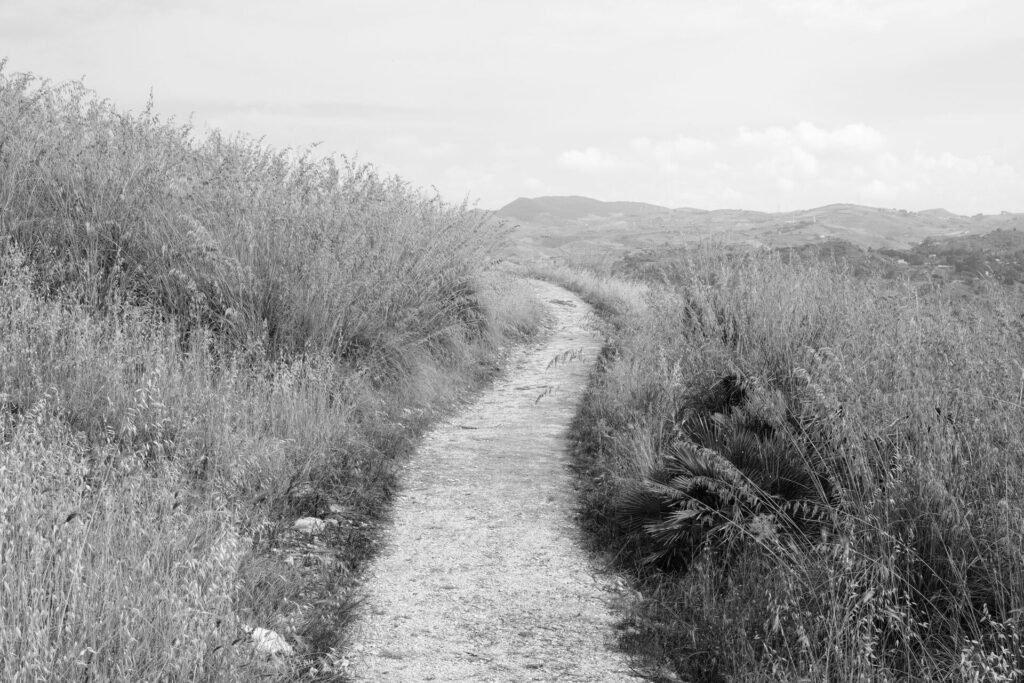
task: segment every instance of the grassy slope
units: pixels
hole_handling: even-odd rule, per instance
[[[396,468],[425,426],[488,377],[504,345],[537,331],[543,310],[518,280],[490,269],[486,256],[498,237],[477,213],[413,191],[398,178],[380,177],[372,167],[273,150],[251,140],[213,135],[198,141],[188,127],[160,120],[149,111],[125,115],[76,84],[54,85],[0,70],[0,491],[0,679],[236,680],[261,677],[332,676],[360,568],[374,551],[374,536],[394,487]],[[245,633],[253,627],[275,629],[297,652],[283,661],[256,657]],[[314,541],[291,527],[301,515],[331,520]]]
[[[616,312],[609,347],[574,425],[587,524],[600,546],[613,550],[637,579],[643,600],[627,622],[623,642],[664,674],[697,681],[886,680],[1009,681],[1024,676],[1024,510],[1019,493],[1024,482],[1021,311],[1019,293],[988,284],[979,296],[854,275],[833,264],[786,262],[777,254],[732,254],[698,248],[661,267],[647,307]],[[586,289],[589,278],[577,278],[574,286]]]

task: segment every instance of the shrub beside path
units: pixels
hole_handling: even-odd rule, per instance
[[[403,476],[404,489],[394,505],[394,525],[381,556],[367,574],[362,618],[352,631],[349,672],[358,681],[639,681],[624,655],[615,648],[613,602],[622,599],[613,576],[593,566],[574,521],[573,477],[568,473],[565,434],[602,343],[591,323],[591,309],[576,296],[554,285],[536,281],[537,295],[551,307],[551,330],[541,343],[517,351],[505,373],[477,401],[427,435]]]

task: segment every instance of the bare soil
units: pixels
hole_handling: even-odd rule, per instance
[[[543,341],[515,352],[507,371],[474,403],[427,435],[403,476],[404,490],[396,502],[393,525],[384,551],[366,575],[363,615],[354,629],[348,671],[357,681],[643,681],[615,645],[616,605],[627,599],[628,591],[585,550],[574,519],[573,478],[567,467],[565,434],[602,343],[588,306],[572,293],[548,283],[535,282],[538,295],[551,307],[552,321]]]

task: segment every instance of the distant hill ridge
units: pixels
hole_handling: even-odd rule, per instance
[[[928,239],[985,234],[997,229],[1012,230],[1024,227],[1024,214],[1003,213],[996,215],[961,216],[939,208],[919,212],[845,204],[834,204],[810,209],[776,213],[734,209],[705,210],[690,208],[674,209],[649,203],[626,201],[605,201],[579,196],[546,196],[534,198],[519,198],[498,210],[495,215],[518,226],[508,250],[519,255],[620,254],[661,247],[674,247],[709,238],[731,243],[778,247],[792,247],[832,240],[843,240],[862,248],[908,249]]]
[[[670,210],[665,207],[641,202],[619,201],[608,202],[581,196],[545,196],[536,198],[519,198],[499,209],[497,213],[502,216],[524,220],[532,220],[544,216],[567,219],[583,218],[589,215],[602,216],[617,214],[639,214],[664,212]]]
[[[496,211],[499,216],[529,220],[545,215],[560,218],[579,219],[591,216],[605,216],[619,214],[638,215],[667,212],[672,213],[738,215],[788,217],[796,215],[833,214],[845,211],[854,212],[887,212],[904,216],[924,216],[936,219],[965,219],[970,218],[941,208],[935,208],[915,212],[897,209],[889,209],[846,203],[836,203],[808,209],[783,212],[767,212],[745,209],[701,209],[690,207],[675,208],[645,202],[627,201],[607,201],[576,195],[561,196],[544,196],[533,198],[519,197]]]

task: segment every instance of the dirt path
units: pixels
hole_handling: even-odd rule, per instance
[[[426,438],[404,475],[404,490],[397,502],[388,547],[368,574],[363,619],[354,630],[349,670],[356,681],[638,681],[624,655],[615,650],[610,602],[616,598],[614,577],[596,570],[581,546],[573,518],[572,476],[567,472],[564,436],[601,343],[589,322],[590,307],[565,290],[546,283],[535,283],[540,297],[549,304],[555,318],[551,334],[540,344],[521,350],[496,384],[460,414],[435,429]]]

